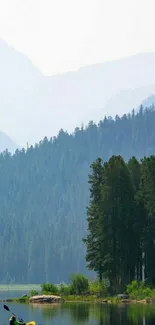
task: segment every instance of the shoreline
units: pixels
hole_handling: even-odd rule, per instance
[[[141,299],[139,298],[135,299],[129,298],[131,299],[120,299],[116,297],[106,298],[97,298],[93,296],[86,296],[88,297],[80,296],[65,296],[67,297],[62,296],[62,301],[58,303],[59,305],[63,303],[86,303],[105,304],[118,304],[116,305],[125,304],[137,304],[135,303],[142,304],[151,304],[155,302],[155,300],[152,298],[147,298]],[[28,295],[27,297],[11,298],[1,299],[0,302],[18,303],[33,304],[37,304],[37,303],[33,303],[29,301],[30,297]],[[50,302],[46,304],[48,305],[54,305],[54,302]],[[43,305],[46,303],[42,302],[41,302],[38,304]]]

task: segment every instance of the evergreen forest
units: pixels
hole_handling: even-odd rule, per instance
[[[89,177],[90,191],[90,203],[87,212],[88,230],[87,237],[83,240],[87,248],[86,259],[88,268],[97,272],[101,284],[104,276],[109,282],[109,291],[111,295],[124,291],[130,282],[135,280],[139,283],[145,280],[147,284],[155,286],[155,205],[154,201],[155,193],[155,155],[143,158],[140,162],[133,156],[126,164],[122,156],[112,156],[107,162],[103,163],[100,157],[91,165],[92,172]]]
[[[82,239],[87,239],[89,223],[87,219],[92,212],[88,211],[91,204],[90,191],[90,178],[92,174],[92,164],[101,163],[101,170],[106,169],[106,175],[107,187],[119,192],[118,201],[115,202],[119,220],[114,220],[113,229],[109,228],[107,235],[115,234],[113,240],[117,242],[115,255],[105,251],[104,259],[105,265],[89,266],[90,270],[98,272],[100,277],[111,268],[112,274],[117,274],[117,281],[127,283],[133,276],[133,272],[137,271],[137,277],[141,277],[141,255],[145,245],[146,257],[146,275],[151,281],[155,281],[153,277],[154,260],[148,256],[152,253],[154,242],[150,234],[154,234],[155,225],[153,220],[155,205],[153,198],[155,197],[155,158],[145,158],[155,154],[155,112],[154,107],[146,108],[141,107],[138,112],[133,111],[120,117],[105,117],[97,125],[92,121],[86,126],[77,127],[71,135],[61,129],[57,136],[50,139],[45,138],[34,146],[30,146],[25,150],[17,151],[12,156],[7,150],[0,154],[0,277],[1,283],[37,283],[50,282],[55,283],[68,282],[70,274],[79,272],[86,275],[91,274],[87,267],[91,262],[88,250]],[[117,261],[125,263],[120,277],[120,270],[112,268],[114,257]],[[105,201],[110,199],[105,190],[104,197],[108,214],[113,212],[108,207],[115,208]],[[117,173],[121,173],[121,180],[114,179]],[[111,288],[115,286],[113,276],[111,282]],[[117,222],[122,225],[117,232]],[[133,260],[129,268],[127,261]],[[148,231],[143,231],[146,223]],[[128,239],[131,245],[126,247]],[[105,229],[110,226],[104,224]],[[124,254],[127,248],[128,253]],[[121,192],[124,196],[122,200]],[[119,281],[118,278],[124,279]]]

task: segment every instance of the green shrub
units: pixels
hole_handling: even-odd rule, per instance
[[[42,284],[41,287],[41,293],[44,294],[58,294],[58,290],[59,291],[57,286],[53,284],[48,283],[46,284]]]
[[[106,296],[108,293],[108,286],[106,282],[106,281],[103,280],[101,284],[98,280],[99,279],[96,279],[90,282],[89,283],[89,293],[92,295],[102,295]]]
[[[133,292],[137,292],[139,289],[143,287],[143,283],[139,282],[138,282],[135,280],[133,281],[129,284],[127,286],[127,292],[129,295],[133,293]]]
[[[71,295],[72,290],[72,286],[71,285],[67,285],[61,284],[59,287],[59,291],[60,295],[62,295],[66,296]]]
[[[87,278],[81,274],[72,274],[71,277],[71,284],[70,288],[71,290],[71,294],[81,295],[82,294],[87,294],[89,290],[89,282]]]
[[[38,292],[35,290],[31,290],[30,292],[30,296],[34,296],[38,295]]]
[[[105,296],[107,295],[108,287],[106,282],[104,281],[103,280],[101,284],[98,280],[99,279],[96,279],[90,282],[89,283],[89,293],[92,295],[105,295]]]
[[[142,282],[132,281],[127,287],[127,291],[129,295],[133,298],[147,298],[155,296],[155,291],[149,287],[146,287],[146,284]]]
[[[100,284],[98,280],[94,279],[96,280],[90,282],[89,285],[89,293],[92,295],[96,294],[94,295],[96,295],[100,293],[102,289],[102,285]]]

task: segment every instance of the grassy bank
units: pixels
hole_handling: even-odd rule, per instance
[[[63,298],[65,302],[89,302],[104,303],[108,303],[112,302],[110,303],[120,302],[120,300],[116,297],[98,297],[95,295],[70,295],[68,296],[64,296],[66,297],[62,296],[62,298]]]
[[[118,304],[131,304],[140,303],[144,304],[151,303],[155,302],[155,299],[153,298],[134,298],[124,299],[120,299],[116,296],[112,297],[98,297],[91,295],[87,296],[77,295],[71,295],[67,296],[61,296],[62,300],[63,298],[63,303],[82,303],[80,302],[87,303],[95,303]],[[5,302],[12,303],[24,303],[28,304],[30,296],[25,297],[11,298],[5,300]],[[4,301],[1,300],[0,302],[4,302]]]
[[[110,297],[97,297],[93,295],[87,296],[70,295],[70,296],[63,297],[64,301],[67,302],[85,302],[100,303],[117,304],[129,304],[142,303],[144,304],[151,303],[155,302],[155,298],[147,297],[144,298],[140,297],[135,298],[130,297],[127,299],[121,299],[116,296]]]

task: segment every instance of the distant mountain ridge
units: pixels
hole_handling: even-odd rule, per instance
[[[142,104],[144,107],[148,107],[155,106],[155,95],[152,95],[148,97],[144,100],[143,100]]]
[[[8,135],[1,131],[0,132],[0,152],[2,152],[6,150],[7,150],[12,154],[18,149],[20,149],[20,145],[19,147]]]
[[[125,113],[132,108],[137,108],[143,100],[155,92],[155,53],[140,54],[130,57],[118,60],[95,64],[91,66],[87,66],[76,71],[48,77],[43,75],[32,63],[26,56],[11,48],[4,42],[0,40],[0,110],[1,116],[0,125],[0,129],[4,130],[7,134],[23,147],[26,143],[33,144],[40,141],[45,136],[50,137],[56,135],[61,128],[71,133],[77,125],[86,124],[91,120],[97,122],[104,117],[105,114],[113,116]]]

